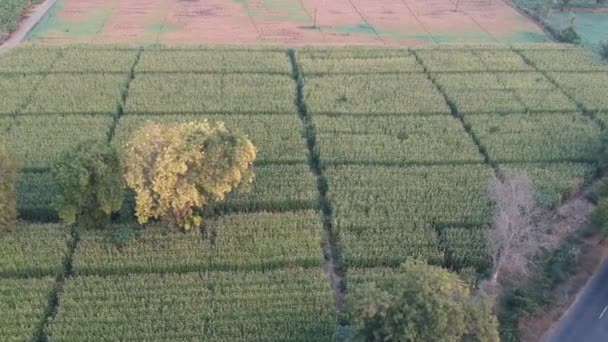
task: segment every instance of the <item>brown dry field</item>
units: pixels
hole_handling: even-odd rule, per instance
[[[456,0],[59,0],[43,21],[30,35],[29,40],[37,43],[58,44],[80,43],[179,44],[273,44],[294,46],[305,45],[415,45],[450,42],[487,43],[505,43],[535,41],[541,41],[545,38],[542,30],[533,22],[519,13],[502,0],[460,0],[457,7]]]

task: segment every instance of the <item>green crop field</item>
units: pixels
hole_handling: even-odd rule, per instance
[[[490,220],[489,181],[494,173],[526,172],[536,185],[539,204],[552,208],[595,174],[602,131],[608,123],[608,67],[596,63],[583,50],[565,45],[541,44],[509,46],[488,45],[411,48],[306,48],[298,49],[229,47],[197,48],[133,48],[122,46],[21,47],[0,55],[0,137],[22,166],[17,185],[17,201],[22,221],[0,237],[0,341],[38,340],[77,341],[85,337],[96,340],[330,341],[342,316],[335,308],[334,287],[325,271],[330,259],[345,279],[345,291],[388,277],[399,277],[394,267],[414,256],[455,270],[472,269],[482,273],[490,266],[483,231]],[[50,169],[64,150],[89,138],[103,139],[121,149],[135,131],[147,122],[163,123],[205,120],[225,122],[227,127],[247,134],[258,150],[251,192],[236,191],[214,207],[201,230],[183,234],[155,222],[142,227],[135,222],[128,204],[108,230],[78,231],[59,223],[52,204],[55,191]]]

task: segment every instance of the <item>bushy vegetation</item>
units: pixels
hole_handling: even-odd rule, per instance
[[[111,214],[120,210],[123,203],[125,186],[122,175],[122,167],[117,150],[106,142],[90,140],[79,144],[73,149],[66,151],[53,168],[53,175],[55,186],[57,187],[55,204],[59,217],[65,222],[69,224],[77,223],[78,226],[85,228],[103,228],[108,222]]]
[[[211,123],[203,121],[169,125],[158,125],[150,124],[137,131],[125,148],[125,178],[128,185],[136,194],[136,213],[139,223],[146,223],[151,218],[160,219],[186,230],[199,227],[203,224],[203,218],[200,211],[215,202],[224,200],[227,194],[240,186],[247,186],[254,180],[251,168],[256,157],[256,151],[251,141],[242,135],[231,132],[221,123]]]
[[[399,277],[359,287],[352,295],[350,309],[355,331],[355,340],[364,341],[384,341],[388,340],[411,341],[499,341],[496,318],[492,313],[492,303],[490,298],[473,296],[466,284],[455,274],[436,266],[430,266],[416,259],[411,259],[402,264]]]

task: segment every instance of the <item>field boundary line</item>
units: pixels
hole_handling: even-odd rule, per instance
[[[19,24],[19,28],[15,31],[11,33],[10,37],[4,43],[0,44],[0,54],[1,54],[15,47],[37,26],[39,22],[48,12],[55,4],[57,0],[46,0],[46,1],[38,5],[30,16],[24,20]]]
[[[63,272],[58,275],[55,280],[55,284],[48,298],[47,306],[44,312],[44,316],[42,320],[34,333],[34,337],[35,341],[46,342],[50,341],[48,334],[46,330],[48,323],[56,317],[60,304],[60,296],[64,288],[66,280],[74,275],[73,264],[73,260],[76,249],[80,239],[77,227],[73,226],[69,230],[70,236],[67,243],[67,251],[63,263]]]
[[[261,43],[264,41],[262,33],[260,29],[256,23],[252,15],[247,2],[249,0],[245,0],[243,1],[242,2],[242,6],[243,6],[252,25],[254,27],[258,34],[258,39],[260,42]]]
[[[124,114],[126,102],[128,97],[130,86],[135,77],[135,69],[139,61],[143,51],[143,48],[140,48],[137,53],[135,57],[134,61],[131,66],[126,83],[123,90],[120,95],[120,98],[118,102],[116,112],[114,116],[113,115],[113,120],[108,133],[108,143],[111,143],[114,137],[116,129],[118,126],[120,119]]]
[[[602,132],[606,131],[607,127],[605,123],[601,120],[596,117],[595,113],[599,111],[594,111],[589,109],[582,103],[575,98],[570,92],[565,90],[554,78],[549,75],[547,71],[541,69],[520,50],[515,48],[512,45],[510,50],[519,55],[527,64],[535,69],[535,71],[543,75],[559,92],[565,96],[577,106],[579,113],[589,118],[599,127]]]
[[[386,43],[374,26],[370,24],[370,23],[367,19],[363,14],[356,6],[353,2],[352,0],[348,0],[348,1],[352,7],[365,23],[369,26],[380,41],[382,45],[386,45]]]
[[[466,16],[477,26],[481,29],[481,31],[488,35],[494,42],[499,43],[501,42],[495,37],[483,26],[469,13],[463,9],[458,9]],[[449,2],[455,6],[457,5],[452,1],[454,0],[449,0]]]
[[[417,23],[421,26],[427,35],[435,44],[439,44],[439,43],[436,38],[432,35],[428,29],[422,22],[417,15],[406,2],[408,0],[401,0],[401,3],[405,6],[415,19]]]
[[[330,284],[334,294],[336,311],[340,314],[344,312],[345,294],[344,272],[339,243],[339,238],[334,226],[333,213],[333,209],[328,195],[329,189],[328,179],[324,173],[324,165],[321,158],[319,148],[316,129],[304,97],[304,81],[300,65],[297,59],[297,51],[294,49],[289,49],[288,54],[292,67],[295,86],[296,97],[295,102],[297,113],[302,125],[302,136],[305,140],[308,151],[308,157],[310,170],[316,179],[319,205],[323,228],[325,233],[325,240],[322,247],[325,259],[324,268],[329,278]],[[337,321],[340,326],[344,322]]]
[[[411,52],[416,58],[419,64],[422,66],[429,81],[433,83],[437,90],[443,97],[453,116],[459,119],[464,130],[477,147],[484,160],[484,163],[488,165],[493,169],[496,176],[502,179],[502,173],[497,163],[489,156],[487,149],[476,135],[471,126],[464,121],[464,117],[459,111],[455,103],[451,99],[444,89],[433,76],[422,59],[415,50],[411,50]]]
[[[327,42],[326,36],[324,31],[321,30],[321,26],[316,23],[314,16],[309,13],[304,4],[302,0],[298,0],[298,2],[305,13],[306,13],[313,24],[313,28],[320,34],[324,44]]]

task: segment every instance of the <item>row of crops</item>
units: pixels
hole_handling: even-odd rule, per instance
[[[0,241],[0,285],[7,294],[20,291],[9,300],[0,300],[2,317],[15,317],[14,322],[0,329],[0,340],[21,340],[40,331],[57,341],[80,340],[84,333],[97,339],[189,340],[202,336],[210,340],[257,340],[261,335],[276,340],[328,341],[336,326],[331,285],[322,269],[325,240],[315,179],[309,170],[306,138],[313,131],[329,190],[328,197],[347,288],[395,274],[394,267],[413,255],[450,268],[483,270],[489,265],[483,238],[484,225],[489,221],[488,181],[495,170],[529,173],[538,188],[538,200],[551,207],[595,172],[595,152],[600,143],[601,125],[608,120],[599,86],[608,74],[607,68],[591,63],[579,49],[550,45],[513,46],[484,46],[407,49],[302,48],[296,51],[303,91],[298,95],[287,51],[273,48],[157,48],[134,49],[119,47],[20,48],[0,57],[0,130],[2,137],[24,168],[17,188],[21,215],[34,221],[56,220],[52,207],[54,192],[49,169],[63,150],[87,138],[107,139],[120,148],[145,122],[181,122],[203,119],[216,120],[247,134],[258,149],[253,188],[249,193],[235,193],[217,207],[203,230],[184,235],[154,224],[141,229],[128,220],[129,208],[123,209],[122,222],[108,231],[82,231],[72,246],[73,238],[60,224],[22,224]],[[54,285],[53,279],[66,271],[67,263],[71,271],[63,284],[54,318],[43,322]],[[305,133],[297,113],[305,106],[313,124]]]

